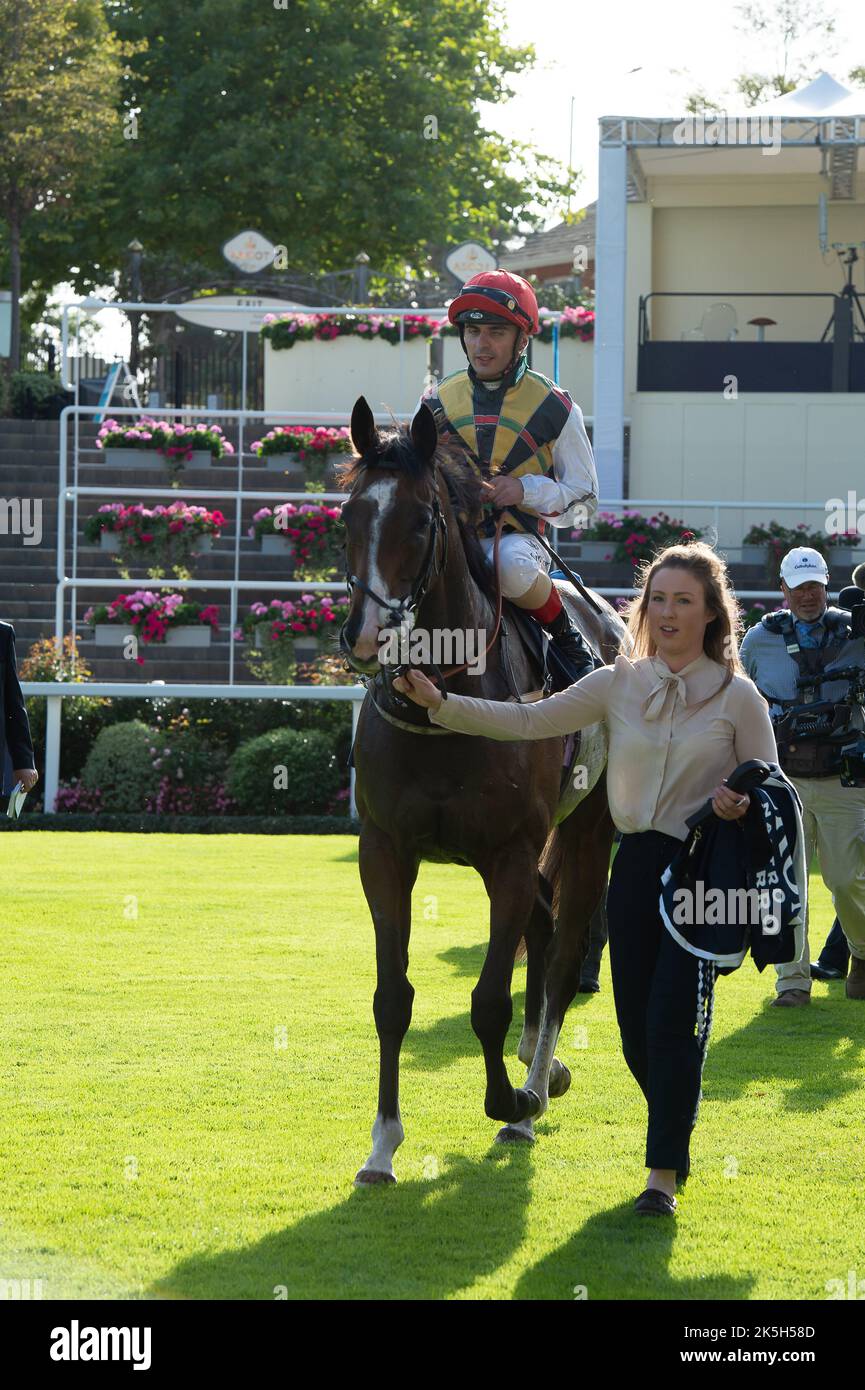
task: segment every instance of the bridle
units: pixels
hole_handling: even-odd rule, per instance
[[[416,617],[417,611],[425,598],[431,579],[444,571],[447,562],[448,548],[448,530],[436,491],[433,498],[433,509],[426,555],[423,565],[407,597],[399,600],[387,599],[379,595],[357,575],[350,572],[346,558],[345,579],[350,596],[354,588],[358,588],[380,606],[388,610],[390,615],[385,626],[389,628],[401,626],[408,615]],[[443,540],[441,561],[436,563],[439,533]]]
[[[399,600],[389,600],[377,594],[365,581],[349,570],[347,559],[344,573],[349,595],[356,588],[389,612],[386,628],[400,627],[408,615],[416,617],[433,577],[442,574],[446,568],[448,553],[448,529],[436,488],[434,492],[428,544],[424,562],[408,596]],[[496,619],[493,633],[485,648],[484,655],[488,653],[498,637],[502,616],[502,594],[499,572],[499,545],[506,518],[503,511],[497,519],[494,544],[493,563],[496,587]],[[467,669],[469,663],[465,662],[442,672],[437,666],[431,665],[443,697],[447,698],[446,679]],[[390,680],[405,673],[409,669],[407,665],[381,663],[382,669]],[[400,705],[407,706],[409,702],[391,688],[391,697]],[[436,560],[439,533],[442,537],[442,552],[440,561]],[[443,477],[451,495],[447,474],[443,472]]]

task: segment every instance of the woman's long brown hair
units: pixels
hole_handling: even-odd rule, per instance
[[[726,668],[724,680],[718,690],[694,707],[699,708],[726,687],[735,675],[745,674],[738,652],[743,630],[743,624],[738,604],[732,589],[726,564],[716,552],[702,541],[670,545],[650,560],[644,561],[636,576],[637,594],[622,613],[634,644],[631,660],[657,655],[657,648],[649,633],[648,609],[652,583],[657,572],[664,567],[682,569],[695,576],[702,584],[707,610],[713,615],[705,630],[703,648],[708,657]]]

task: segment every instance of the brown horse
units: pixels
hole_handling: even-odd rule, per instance
[[[471,1021],[486,1059],[485,1115],[506,1122],[497,1139],[533,1139],[532,1119],[545,1112],[549,1095],[563,1095],[571,1075],[553,1054],[566,1009],[575,995],[588,942],[589,924],[605,887],[613,835],[603,771],[593,788],[556,830],[550,830],[559,800],[563,750],[561,739],[503,742],[456,734],[431,726],[424,710],[402,699],[391,685],[397,667],[379,663],[383,639],[410,630],[412,643],[425,636],[484,633],[481,650],[495,630],[496,582],[475,534],[483,508],[479,481],[460,455],[440,446],[432,413],[422,404],[409,429],[379,435],[366,400],[360,397],[351,416],[351,436],[358,455],[340,479],[351,494],[341,510],[346,530],[346,573],[352,603],[340,636],[340,649],[352,667],[370,678],[355,738],[356,798],[361,824],[358,865],[376,936],[377,980],[373,1008],[380,1044],[379,1094],[371,1154],[357,1175],[356,1183],[394,1182],[392,1156],[404,1137],[398,1097],[400,1048],[411,1019],[414,990],[408,979],[411,896],[421,859],[472,865],[482,877],[490,902],[490,946],[472,998]],[[539,690],[543,675],[528,648],[512,637],[492,643],[485,660],[448,676],[448,691],[499,700]],[[595,613],[568,583],[560,591],[590,645],[610,663],[626,631],[617,613],[597,595]],[[525,1021],[517,1055],[529,1069],[525,1087],[515,1090],[508,1078],[502,1051],[512,1016],[511,983],[515,954],[523,938],[527,954]],[[444,663],[433,653],[427,669]]]

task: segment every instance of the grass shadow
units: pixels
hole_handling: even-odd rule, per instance
[[[307,1217],[244,1248],[211,1254],[200,1252],[180,1262],[166,1277],[152,1284],[145,1297],[240,1299],[447,1299],[472,1286],[478,1278],[494,1274],[513,1254],[525,1238],[533,1157],[530,1148],[504,1146],[495,1148],[479,1162],[450,1153],[435,1178],[400,1181],[397,1186],[352,1188],[345,1202]]]
[[[636,1214],[631,1200],[592,1217],[570,1238],[527,1271],[520,1279],[512,1297],[516,1300],[587,1298],[591,1302],[602,1300],[748,1300],[756,1277],[697,1274],[680,1278],[671,1274],[669,1267],[676,1236],[676,1223],[686,1219],[686,1197],[682,1212],[674,1219]]]
[[[791,1111],[812,1112],[830,1108],[847,1094],[860,1089],[865,1045],[857,1040],[862,1037],[862,1006],[845,999],[841,982],[837,992],[841,997],[815,997],[808,1007],[789,1010],[774,1009],[768,1003],[741,1028],[709,1046],[706,1059],[706,1076],[713,1100],[738,1100],[755,1081],[782,1087],[785,1107]],[[715,1005],[723,1008],[723,978],[717,983],[720,996]]]

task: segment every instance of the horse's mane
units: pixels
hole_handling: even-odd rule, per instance
[[[496,603],[495,578],[475,530],[483,515],[483,498],[481,480],[468,464],[463,450],[457,441],[441,440],[431,462],[424,461],[413,446],[408,427],[380,434],[378,444],[359,457],[352,458],[337,471],[337,484],[346,491],[350,490],[366,470],[376,467],[399,469],[418,479],[432,473],[434,465],[438,467],[446,484],[470,574],[478,587],[495,609]]]

